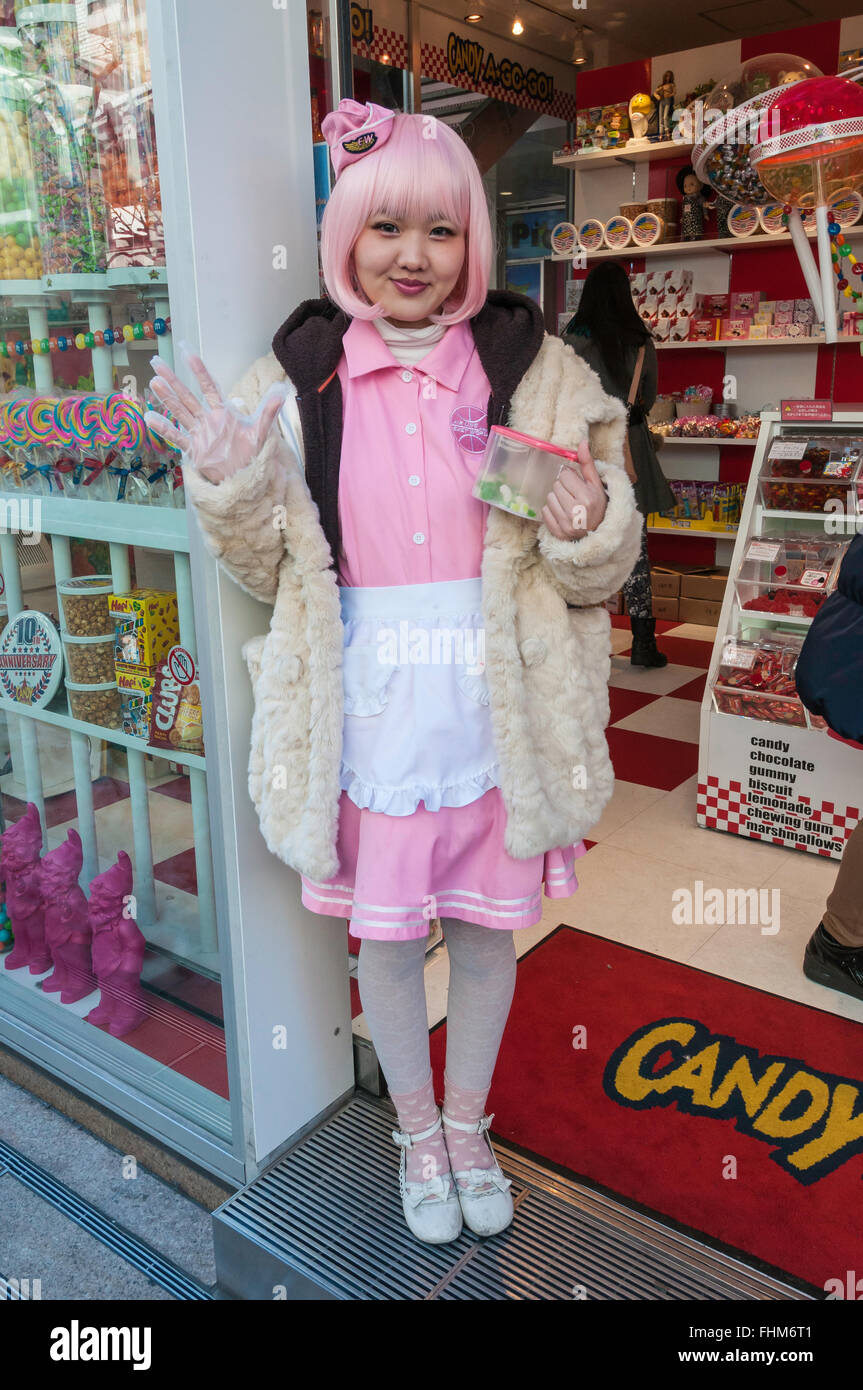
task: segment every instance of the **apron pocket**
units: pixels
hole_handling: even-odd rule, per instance
[[[488,684],[485,672],[472,674],[467,667],[461,666],[456,670],[456,684],[461,692],[476,703],[488,706],[490,699]]]
[[[394,665],[379,661],[380,645],[359,643],[352,646],[346,646],[343,653],[344,713],[365,718],[382,713],[388,702],[387,688],[396,669]]]

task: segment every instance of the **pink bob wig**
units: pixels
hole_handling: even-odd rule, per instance
[[[390,138],[379,149],[343,168],[328,202],[322,222],[321,253],[324,277],[329,295],[348,316],[369,320],[384,315],[382,307],[368,302],[356,280],[352,251],[369,218],[378,214],[421,221],[442,216],[463,230],[466,236],[465,261],[451,297],[432,321],[451,324],[474,317],[482,307],[486,299],[493,252],[493,238],[485,191],[476,162],[461,138],[446,124],[426,115],[396,114]]]

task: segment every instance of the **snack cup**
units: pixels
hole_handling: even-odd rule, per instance
[[[87,684],[113,681],[115,676],[114,667],[114,634],[113,630],[105,634],[90,636],[75,636],[63,631],[61,635],[63,643],[68,674],[71,681],[77,684]]]
[[[65,682],[70,711],[73,718],[89,723],[101,725],[108,728],[118,729],[122,727],[122,717],[119,693],[115,680],[93,684],[78,683],[67,680]]]
[[[64,636],[102,636],[111,626],[107,597],[113,592],[114,585],[110,575],[85,575],[58,582],[57,591],[62,611]]]
[[[501,426],[492,426],[483,459],[483,466],[473,488],[473,496],[510,513],[536,520],[540,519],[550,491],[563,468],[577,459],[577,453]]]

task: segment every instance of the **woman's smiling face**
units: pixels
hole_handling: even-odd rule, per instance
[[[438,312],[457,284],[465,261],[466,241],[464,231],[446,218],[431,218],[425,222],[379,214],[369,218],[354,247],[353,258],[357,281],[370,302],[383,306],[385,317],[397,326],[412,327],[429,325],[431,314]]]

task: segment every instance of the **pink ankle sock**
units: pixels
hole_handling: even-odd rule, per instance
[[[485,1135],[471,1134],[448,1126],[444,1117],[444,1127],[447,1148],[453,1173],[477,1167],[481,1169],[494,1167],[495,1161]],[[462,1122],[477,1123],[483,1115],[489,1089],[478,1091],[456,1086],[445,1073],[445,1095],[443,1109],[444,1115]]]
[[[429,1128],[437,1118],[437,1106],[435,1101],[433,1079],[430,1071],[427,1082],[419,1089],[411,1093],[399,1094],[389,1093],[397,1110],[399,1127],[402,1131],[413,1134],[421,1132]],[[406,1151],[406,1180],[413,1182],[422,1182],[439,1175],[446,1176],[450,1171],[450,1163],[442,1128],[435,1133]]]

